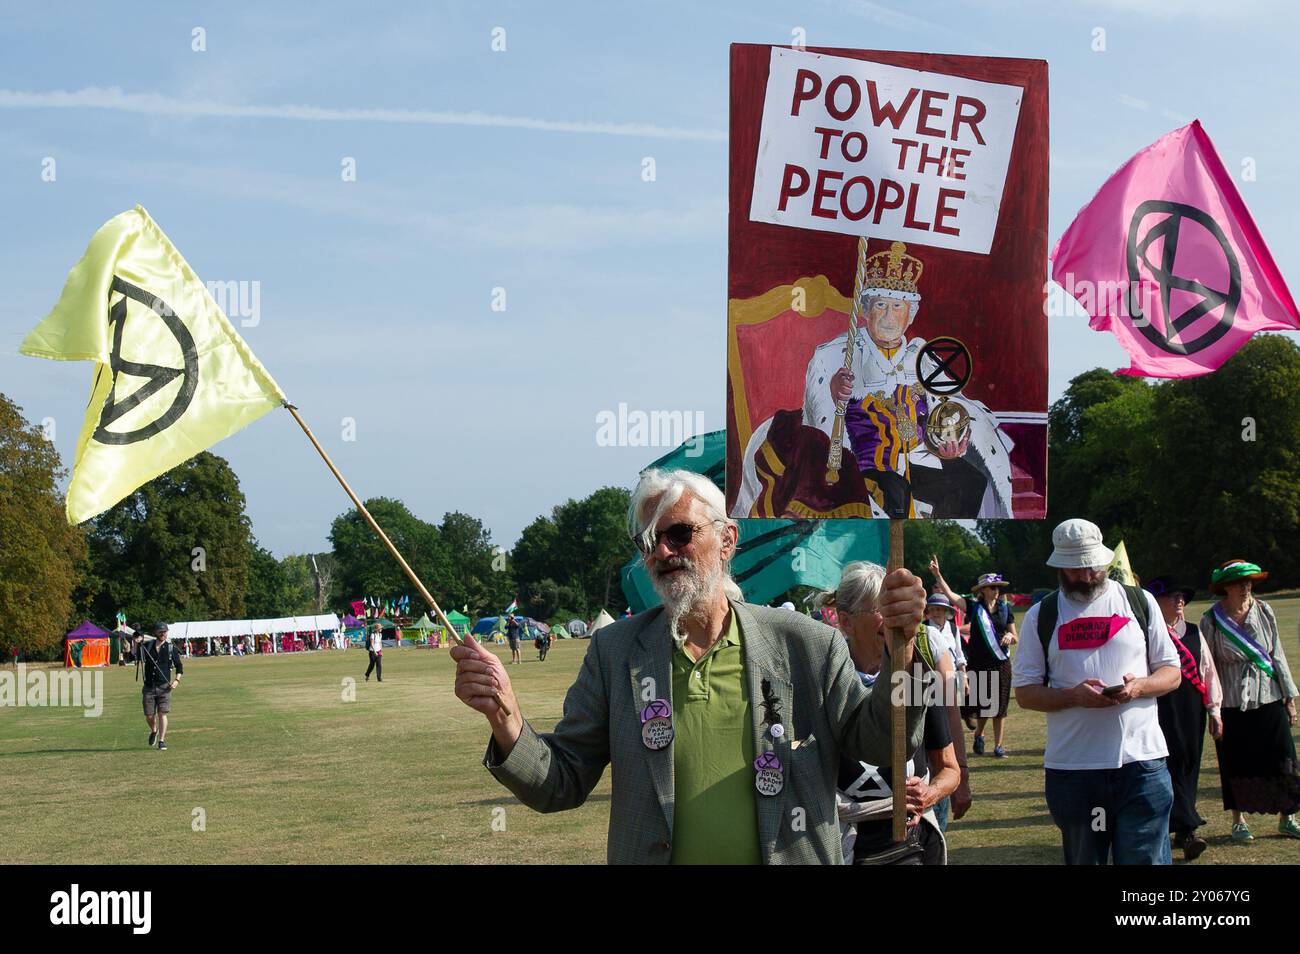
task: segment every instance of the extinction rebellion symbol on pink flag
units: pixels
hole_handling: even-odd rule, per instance
[[[1062,236],[1052,254],[1052,278],[1090,314],[1092,329],[1112,332],[1130,355],[1131,367],[1117,373],[1157,377],[1191,377],[1216,370],[1257,331],[1300,329],[1300,313],[1259,231],[1233,181],[1198,120],[1140,151],[1108,180]]]

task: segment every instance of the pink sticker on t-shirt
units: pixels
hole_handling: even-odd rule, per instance
[[[1060,625],[1058,629],[1058,650],[1075,650],[1094,649],[1104,645],[1130,622],[1129,617],[1114,615],[1109,617],[1080,617],[1068,623]]]

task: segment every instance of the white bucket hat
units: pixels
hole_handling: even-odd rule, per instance
[[[1096,525],[1086,520],[1075,518],[1064,521],[1054,529],[1052,537],[1054,549],[1046,565],[1056,568],[1073,569],[1110,566],[1115,552],[1104,545],[1101,531]]]

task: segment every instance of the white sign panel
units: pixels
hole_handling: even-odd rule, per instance
[[[988,254],[995,231],[1022,98],[1022,88],[853,59],[773,47],[766,91],[750,212],[753,221]]]

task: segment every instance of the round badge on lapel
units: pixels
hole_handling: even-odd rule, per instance
[[[777,723],[770,726],[770,735],[774,740],[778,740],[784,736],[784,728],[782,724]]]
[[[782,791],[784,782],[781,762],[774,752],[768,752],[759,756],[754,763],[756,774],[756,787],[759,793],[766,796],[775,796]]]
[[[671,704],[666,700],[659,699],[651,702],[641,712],[643,744],[653,752],[666,748],[673,740],[674,734],[671,718]]]

